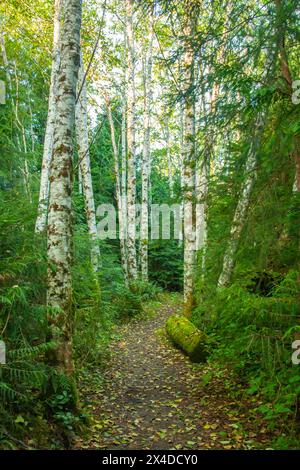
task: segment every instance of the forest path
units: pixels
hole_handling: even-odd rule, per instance
[[[234,394],[229,379],[220,371],[212,372],[211,366],[192,364],[189,359],[171,345],[165,336],[164,329],[165,322],[168,316],[182,311],[182,300],[180,296],[167,294],[161,297],[160,302],[151,302],[145,306],[144,316],[120,327],[119,332],[122,337],[111,344],[112,353],[110,363],[104,373],[104,381],[99,381],[100,371],[84,380],[81,386],[82,399],[93,415],[93,425],[88,437],[77,442],[75,448],[104,449],[165,449],[248,449],[267,446],[270,441],[270,437],[263,423],[258,423],[249,397],[242,401],[236,398],[236,385]]]

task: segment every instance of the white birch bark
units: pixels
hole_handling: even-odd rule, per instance
[[[49,194],[49,177],[50,167],[53,149],[54,127],[56,114],[56,102],[57,82],[60,60],[59,40],[60,32],[60,24],[64,0],[55,0],[54,15],[53,47],[52,58],[52,65],[49,94],[48,107],[48,113],[44,141],[42,164],[39,196],[38,211],[35,228],[36,233],[41,233],[46,230],[47,220],[47,214]]]
[[[83,190],[82,175],[81,168],[79,164],[78,166],[78,192],[81,196],[83,194]]]
[[[165,137],[166,153],[167,157],[168,173],[168,178],[170,194],[171,199],[173,199],[174,195],[174,188],[173,173],[171,157],[170,138],[170,134],[169,117],[166,118],[165,133]]]
[[[82,4],[81,0],[65,0],[65,5],[63,22],[59,45],[61,60],[57,83],[56,116],[54,131],[54,139],[53,154],[50,172],[50,188],[48,226],[48,244],[47,248],[48,264],[48,279],[47,302],[49,309],[48,317],[51,336],[56,345],[51,358],[57,369],[69,375],[73,374],[72,345],[72,339],[74,323],[74,310],[72,298],[72,283],[71,274],[72,252],[72,164],[74,148],[74,143],[76,91],[80,58],[80,37]]]
[[[127,223],[127,165],[126,134],[126,101],[127,100],[123,99],[122,104],[122,113],[121,136],[121,185],[122,205],[122,209],[124,228],[124,238],[127,239],[127,231],[126,227]],[[123,95],[126,96],[126,93]]]
[[[87,94],[84,67],[82,56],[81,61],[78,78],[78,82],[81,90],[80,96],[76,104],[76,133],[78,149],[79,174],[81,178],[80,184],[81,183],[84,199],[85,209],[91,248],[91,262],[93,270],[96,273],[99,269],[101,264],[99,242],[97,231],[95,206],[93,189],[91,171],[89,147],[88,125],[87,106]]]
[[[30,126],[31,144],[31,151],[34,152],[35,150],[35,135],[33,125],[33,116],[31,102],[31,94],[29,90],[27,94],[28,98],[28,104],[30,119]]]
[[[127,91],[127,244],[128,266],[128,275],[129,281],[137,278],[136,241],[136,209],[135,205],[136,195],[136,179],[135,156],[135,68],[135,49],[134,42],[133,19],[133,0],[125,0],[126,14],[126,26],[127,48],[127,72],[128,76]]]
[[[249,204],[252,190],[256,175],[257,152],[260,146],[264,128],[267,119],[269,104],[267,104],[266,109],[258,114],[254,128],[254,133],[249,150],[245,167],[245,179],[241,189],[241,193],[236,208],[230,232],[230,236],[228,244],[224,254],[222,270],[218,280],[218,287],[225,287],[230,281],[234,265],[234,260],[237,250],[239,241],[244,225],[247,213],[247,209]],[[265,79],[271,79],[274,75],[274,66],[276,62],[278,51],[277,47],[274,47],[274,50],[267,57],[265,69],[263,74]]]
[[[203,88],[201,98],[199,105],[199,113],[202,113],[205,123],[205,130],[203,155],[202,159],[196,166],[195,184],[196,200],[196,250],[197,254],[201,256],[201,277],[204,278],[206,266],[207,225],[207,216],[208,206],[207,202],[211,160],[211,155],[213,151],[213,143],[211,134],[208,127],[206,106],[205,91]],[[214,111],[215,101],[218,95],[218,89],[213,85],[213,97],[210,102],[210,109],[211,115]],[[199,79],[202,81],[203,74],[201,65],[200,63],[199,72]],[[212,134],[216,135],[216,131]]]
[[[201,270],[202,276],[204,276],[205,270],[206,243],[207,241],[207,192],[208,186],[207,167],[207,163],[204,159],[201,163],[196,169],[195,181],[196,201],[197,202],[196,209],[196,250],[199,254],[200,251],[202,268]]]
[[[225,287],[230,281],[230,280],[234,265],[234,260],[240,237],[245,221],[248,207],[250,200],[253,185],[256,175],[256,160],[257,150],[259,147],[261,140],[261,136],[266,115],[260,114],[257,119],[255,133],[252,140],[247,157],[245,169],[245,180],[242,186],[240,196],[236,207],[230,232],[229,241],[224,256],[222,270],[218,280],[218,287]]]
[[[4,30],[3,32],[1,19],[0,17],[0,22],[1,32],[0,37],[1,51],[3,60],[4,68],[5,68],[6,80],[8,85],[8,89],[12,92],[12,83],[9,71],[9,64],[7,55],[6,51],[4,35]],[[14,107],[14,102],[12,97],[13,109]]]
[[[183,60],[184,83],[186,95],[184,105],[184,159],[183,163],[184,185],[184,293],[185,313],[188,317],[191,313],[193,301],[193,276],[195,257],[195,234],[193,218],[193,203],[195,180],[195,115],[193,85],[193,69],[194,65],[193,50],[190,43],[190,39],[193,33],[192,21],[189,17],[184,27],[185,43],[185,50]]]
[[[127,97],[128,75],[128,70],[126,60],[124,60],[124,66],[123,70],[124,74],[123,95],[122,100],[122,112],[121,135],[121,187],[122,205],[122,209],[124,228],[124,233],[125,245],[127,242],[127,124],[126,120],[127,110]],[[127,54],[127,46],[126,29],[124,29],[124,40],[125,54]],[[127,251],[126,254],[126,271],[128,276],[127,255]]]
[[[4,32],[2,29],[2,25],[0,20],[0,40],[1,50],[8,88],[10,92],[11,96],[12,109],[14,114],[15,118],[14,124],[16,128],[16,139],[18,151],[24,153],[24,167],[20,169],[23,176],[24,185],[25,191],[27,194],[31,204],[32,201],[29,178],[29,173],[27,157],[27,144],[26,140],[25,129],[19,118],[18,110],[19,92],[19,84],[17,72],[17,68],[16,61],[14,61],[14,70],[16,90],[16,99],[14,99],[13,94],[13,87],[11,77],[9,71],[9,63],[7,55],[4,36]],[[23,145],[23,150],[20,142],[18,133],[21,132]]]
[[[125,225],[126,221],[124,219],[123,205],[122,190],[122,183],[120,175],[119,154],[116,141],[115,134],[115,128],[112,113],[111,107],[110,100],[106,92],[104,95],[107,109],[109,122],[110,126],[111,136],[114,158],[114,164],[116,183],[116,196],[118,212],[119,226],[120,249],[121,251],[121,263],[123,271],[126,285],[128,280],[128,269],[126,248],[125,241],[126,243]]]
[[[180,184],[181,194],[184,195],[184,186],[185,188],[184,179],[184,104],[182,101],[180,104],[180,129],[179,133],[180,147]],[[182,201],[180,205],[180,210],[181,226],[184,227],[184,202]],[[179,244],[181,247],[184,236],[183,235],[183,231],[182,229],[179,240]]]
[[[150,168],[150,140],[151,120],[152,88],[152,65],[153,33],[153,14],[151,14],[150,20],[149,43],[144,68],[144,78],[143,76],[144,94],[143,137],[143,148],[142,171],[142,196],[141,217],[140,240],[140,252],[141,274],[143,280],[148,280],[148,243],[149,221],[149,190]]]
[[[14,61],[14,65],[15,87],[16,90],[15,95],[14,108],[17,127],[21,133],[23,146],[24,162],[24,166],[22,170],[23,175],[24,185],[25,191],[29,199],[30,203],[32,203],[32,199],[30,185],[30,176],[27,155],[28,152],[25,128],[19,117],[19,81],[16,61]],[[18,148],[21,148],[20,144]]]

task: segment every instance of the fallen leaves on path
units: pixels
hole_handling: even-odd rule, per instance
[[[249,449],[267,446],[271,438],[263,425],[259,428],[251,410],[251,404],[232,399],[224,384],[224,375],[220,374],[215,376],[210,371],[210,365],[196,365],[191,363],[188,358],[170,344],[164,333],[164,327],[167,317],[181,311],[182,307],[180,296],[164,296],[163,301],[151,305],[151,309],[146,309],[144,318],[133,321],[120,328],[121,339],[111,344],[112,353],[111,360],[105,372],[103,381],[98,381],[98,374],[104,372],[96,371],[82,382],[81,389],[82,398],[93,417],[91,430],[87,439],[79,439],[75,448],[102,449],[143,449],[147,450],[186,449]],[[210,374],[212,378],[206,383],[206,374]]]

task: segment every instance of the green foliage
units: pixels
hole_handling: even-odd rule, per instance
[[[205,273],[200,255],[195,268],[195,308],[192,321],[207,333],[206,341],[211,353],[211,361],[218,361],[233,369],[248,387],[249,396],[263,394],[263,403],[257,410],[273,424],[279,417],[296,415],[299,408],[299,371],[291,362],[291,343],[299,328],[299,238],[300,228],[299,195],[293,189],[300,117],[299,106],[292,103],[289,86],[283,77],[279,59],[271,56],[281,34],[293,80],[299,76],[299,32],[297,1],[284,1],[279,13],[274,2],[191,2],[191,11],[185,9],[182,1],[155,1],[155,31],[159,46],[154,43],[153,92],[154,100],[151,112],[151,188],[149,200],[156,204],[181,203],[183,199],[181,175],[182,153],[180,142],[180,103],[196,94],[197,164],[205,157],[211,164],[207,198],[208,216],[208,240],[205,252]],[[9,436],[28,436],[33,428],[51,434],[52,423],[72,434],[86,417],[73,409],[76,395],[68,378],[47,365],[47,352],[54,345],[48,342],[46,295],[46,241],[44,236],[36,237],[34,231],[50,79],[53,1],[37,0],[33,3],[11,0],[0,5],[1,30],[8,60],[5,66],[1,47],[0,79],[7,82],[7,103],[0,106],[0,337],[7,345],[9,363],[0,367],[0,447],[13,448],[24,445]],[[99,241],[103,265],[97,274],[93,273],[90,260],[90,248],[83,196],[77,193],[78,186],[74,172],[74,230],[73,297],[76,313],[73,341],[76,373],[84,373],[91,367],[104,368],[109,358],[109,345],[119,323],[143,314],[143,302],[151,300],[156,301],[161,290],[181,291],[183,286],[183,245],[176,240],[152,240],[149,244],[149,282],[135,281],[126,288],[120,263],[119,240]],[[95,203],[116,203],[114,165],[109,125],[105,109],[96,116],[95,95],[99,93],[99,68],[94,66],[94,48],[99,28],[98,5],[92,1],[84,7],[82,35],[84,59],[93,59],[87,78],[92,120],[96,125],[90,132],[90,152]],[[222,290],[216,288],[232,224],[233,216],[246,178],[245,165],[254,137],[254,125],[262,110],[267,110],[267,121],[257,150],[255,180],[234,262],[231,284]],[[122,78],[126,49],[120,40],[123,10],[113,1],[112,27],[106,38],[105,24],[99,35],[104,66],[111,83],[113,110],[117,142],[120,147],[123,92]],[[141,4],[145,10],[136,10],[135,33],[139,51],[144,53],[148,45],[148,13],[153,2],[145,0]],[[182,68],[188,41],[195,60],[194,83],[187,88]],[[141,201],[142,133],[137,125],[136,200]],[[175,192],[172,198],[168,177],[167,153],[163,131],[167,116],[170,128],[170,150]],[[147,64],[139,63],[137,69],[137,124],[142,114],[141,71]],[[182,31],[190,12],[195,20],[193,37],[186,38]],[[204,102],[218,91],[215,103]],[[49,446],[60,446],[59,438],[54,438]],[[283,435],[277,446],[288,446]],[[203,376],[203,383],[209,382],[209,376]]]
[[[229,287],[218,290],[211,290],[206,299],[194,312],[194,320],[197,326],[204,328],[210,339],[211,361],[223,362],[237,373],[240,379],[249,384],[248,394],[262,393],[266,401],[259,409],[267,418],[272,420],[283,414],[293,415],[299,393],[299,374],[296,366],[292,365],[291,356],[293,351],[291,347],[295,332],[299,331],[299,304],[295,295],[298,289],[296,272],[291,271],[281,283],[272,291],[272,295],[268,297],[252,294],[239,284],[233,284]]]
[[[132,281],[130,284],[130,288],[131,292],[140,298],[142,302],[144,302],[157,299],[159,294],[162,293],[162,289],[153,283],[141,280],[136,280],[138,281]]]
[[[178,240],[152,240],[149,245],[149,261],[150,279],[152,281],[166,290],[173,291],[181,291],[183,286],[183,245],[179,245]]]
[[[73,412],[69,410],[72,408],[72,398],[68,390],[64,389],[59,393],[55,394],[52,398],[47,399],[46,403],[51,410],[51,413],[54,419],[68,432],[72,432],[79,431],[87,421],[87,414],[83,412]]]

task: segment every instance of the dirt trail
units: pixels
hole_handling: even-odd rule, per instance
[[[168,316],[182,311],[181,298],[177,295],[170,295],[146,307],[145,318],[132,322],[120,328],[121,339],[111,344],[112,354],[110,363],[106,370],[103,383],[99,386],[98,373],[82,386],[82,397],[91,409],[94,419],[94,423],[88,440],[83,440],[77,443],[77,448],[107,449],[221,449],[248,449],[260,447],[268,447],[270,436],[262,423],[255,422],[249,399],[242,404],[231,397],[230,386],[222,373],[215,373],[212,379],[205,383],[211,372],[209,365],[194,365],[179,351],[170,344],[164,335],[164,325]]]

